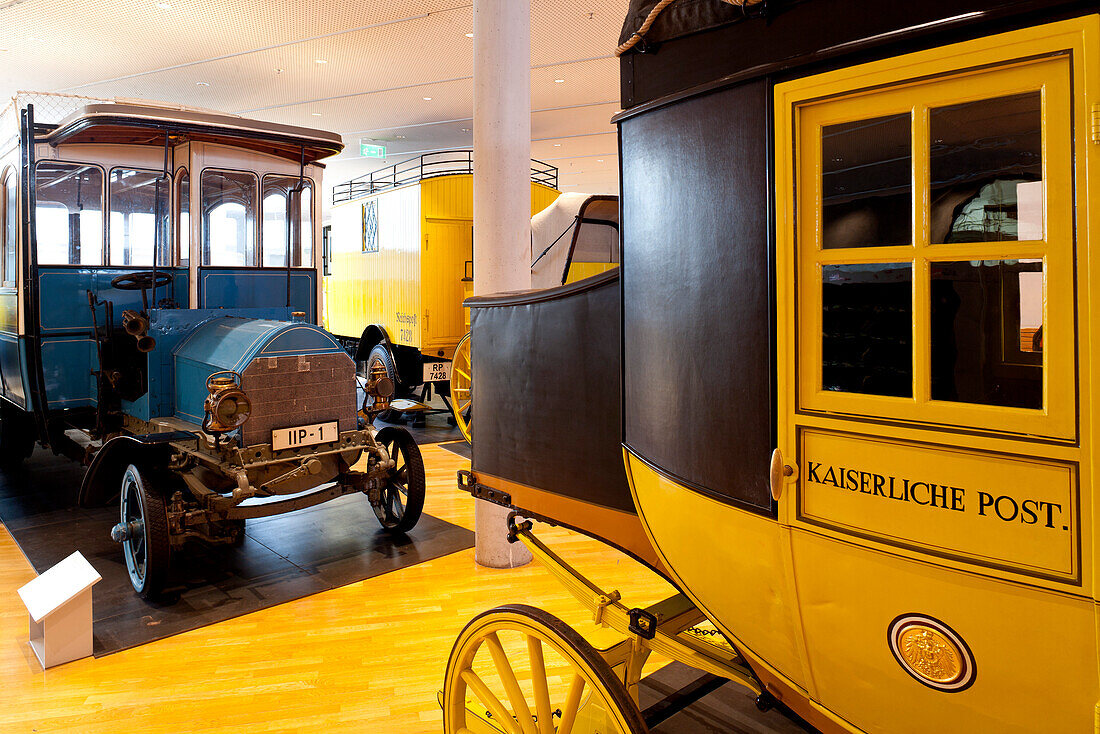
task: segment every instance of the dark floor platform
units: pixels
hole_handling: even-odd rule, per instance
[[[94,587],[94,652],[97,657],[429,560],[474,546],[472,532],[425,514],[407,536],[393,537],[382,530],[365,496],[351,495],[287,515],[247,521],[245,542],[238,548],[210,548],[194,543],[173,560],[173,585],[160,603],[143,602],[131,589],[120,546],[109,539],[109,530],[118,520],[118,506],[88,510],[75,506],[83,468],[39,448],[22,468],[0,473],[0,518],[36,571],[41,572],[79,549],[104,579]]]
[[[776,707],[763,713],[756,708],[754,695],[734,682],[727,682],[682,710],[652,727],[650,731],[654,734],[798,734],[817,731],[792,713]],[[681,695],[706,677],[699,671],[677,662],[673,662],[640,681],[639,696],[642,708],[646,709],[665,697]]]

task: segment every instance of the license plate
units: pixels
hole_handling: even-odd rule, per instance
[[[451,362],[426,362],[423,366],[423,382],[449,381],[451,373]]]
[[[338,422],[333,422],[272,430],[272,445],[274,450],[303,447],[337,440],[339,436]]]

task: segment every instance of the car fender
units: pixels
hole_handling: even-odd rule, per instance
[[[358,344],[354,357],[356,362],[365,362],[374,346],[380,344],[384,344],[391,349],[392,355],[392,342],[388,333],[383,326],[375,324],[371,324],[364,329]]]
[[[78,503],[82,508],[105,506],[118,495],[122,476],[127,466],[133,464],[149,467],[165,466],[173,453],[169,442],[183,440],[194,440],[195,434],[184,431],[171,432],[136,436],[119,436],[108,440],[94,457],[83,479],[78,497]]]

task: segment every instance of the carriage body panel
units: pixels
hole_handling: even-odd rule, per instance
[[[668,39],[623,60],[625,112],[619,119],[623,167],[624,443],[635,502],[656,551],[682,590],[729,636],[771,692],[821,728],[873,731],[1091,731],[1099,696],[1094,519],[1093,291],[1098,151],[1094,136],[1100,15],[1074,2],[855,7],[851,2],[769,5],[746,18]],[[680,313],[698,314],[708,345],[694,348],[668,326]],[[736,411],[709,411],[705,399],[717,389],[735,396]],[[854,20],[808,32],[820,12]],[[670,433],[688,437],[690,451],[676,451],[660,440]],[[664,395],[670,381],[684,391],[683,408]],[[671,280],[657,266],[682,251]],[[677,76],[688,60],[716,62]],[[690,201],[673,182],[696,181]],[[1057,681],[1039,696],[1033,680]]]

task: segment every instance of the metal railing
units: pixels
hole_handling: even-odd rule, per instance
[[[413,183],[428,178],[447,175],[473,174],[473,150],[453,150],[424,154],[333,186],[333,205],[338,204],[393,188]],[[558,185],[558,170],[555,166],[532,159],[531,180],[556,189]]]

